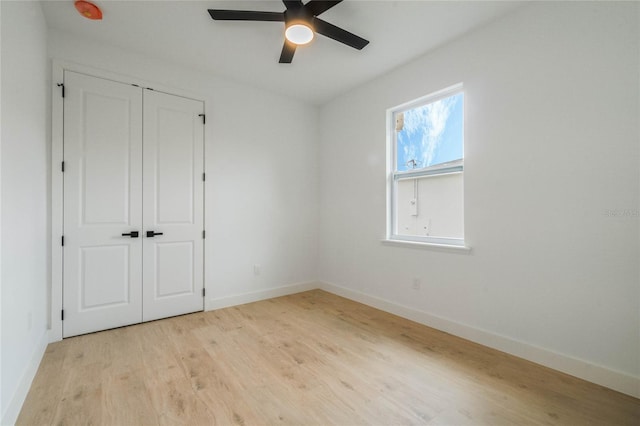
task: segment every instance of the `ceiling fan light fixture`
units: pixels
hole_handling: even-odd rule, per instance
[[[314,32],[312,28],[306,23],[302,23],[298,22],[296,23],[292,23],[288,25],[285,31],[285,36],[288,41],[297,45],[303,45],[311,42],[314,37]]]

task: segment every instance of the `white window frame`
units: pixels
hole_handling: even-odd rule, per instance
[[[397,234],[397,184],[400,180],[434,176],[441,176],[451,174],[464,174],[464,132],[465,112],[463,108],[463,158],[453,161],[419,169],[404,171],[396,171],[397,159],[397,133],[395,127],[394,114],[432,103],[459,93],[464,93],[463,84],[460,83],[428,95],[394,107],[387,110],[387,199],[387,229],[385,242],[394,243],[406,243],[412,245],[419,245],[469,250],[465,243],[464,238],[453,238],[422,236],[413,236]],[[463,203],[463,221],[464,219],[464,201]]]

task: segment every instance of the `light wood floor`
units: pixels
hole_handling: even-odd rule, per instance
[[[144,425],[148,424],[245,425],[289,424],[294,425],[397,425],[401,424],[464,425],[471,424],[494,425],[556,424],[569,425],[640,425],[640,401],[607,389],[330,294],[319,290],[216,311],[178,317],[69,339],[49,345],[18,420],[17,425]]]

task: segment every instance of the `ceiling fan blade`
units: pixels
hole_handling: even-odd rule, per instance
[[[316,0],[310,0],[304,7],[307,11],[311,13],[312,16],[317,16],[336,5],[342,2],[343,0],[330,1]]]
[[[338,27],[331,24],[318,18],[314,18],[314,28],[316,32],[330,38],[359,50],[365,47],[369,42],[369,41]]]
[[[303,7],[303,4],[301,0],[283,0],[283,2],[285,5],[287,9],[297,10]]]
[[[284,13],[280,12],[249,11],[239,10],[230,10],[208,9],[208,11],[212,19],[217,20],[246,21],[275,21],[284,22]]]
[[[296,44],[292,43],[287,40],[285,40],[281,54],[280,58],[279,63],[291,63],[296,49]]]

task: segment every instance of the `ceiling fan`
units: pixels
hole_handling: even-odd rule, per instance
[[[291,63],[297,46],[309,43],[314,38],[314,33],[318,33],[359,50],[365,47],[369,41],[318,18],[319,15],[341,2],[343,0],[331,1],[312,0],[305,4],[298,0],[282,0],[287,9],[283,12],[231,10],[208,9],[209,13],[214,20],[247,21],[272,21],[285,23],[285,39],[279,63]]]

